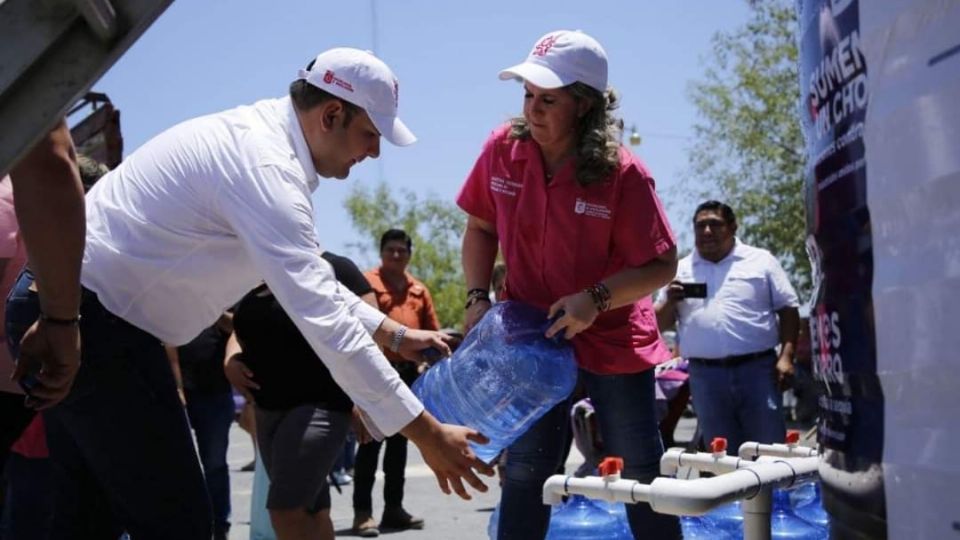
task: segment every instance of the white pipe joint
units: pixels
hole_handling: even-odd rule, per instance
[[[701,515],[720,505],[739,499],[755,497],[763,487],[774,487],[784,485],[792,485],[802,478],[816,474],[819,464],[819,459],[815,457],[771,460],[753,464],[728,473],[710,478],[703,478],[692,480],[681,480],[669,478],[656,478],[650,486],[650,503],[652,508],[659,513],[678,515]]]
[[[724,474],[753,463],[738,457],[724,455],[720,456],[711,453],[697,452],[688,452],[682,448],[670,448],[663,453],[660,462],[660,473],[665,476],[675,477],[680,467],[687,467],[716,474]]]
[[[738,450],[738,456],[742,459],[752,460],[760,456],[769,456],[789,458],[808,457],[813,457],[818,455],[818,451],[814,448],[796,445],[778,444],[762,444],[755,442],[746,442],[741,445]]]

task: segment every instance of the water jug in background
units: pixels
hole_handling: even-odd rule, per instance
[[[735,501],[735,502],[722,505],[709,512],[701,517],[704,522],[708,522],[710,526],[722,531],[727,534],[730,538],[743,538],[743,515],[741,509],[741,501]]]
[[[733,535],[733,534],[717,525],[717,523],[705,516],[681,516],[680,518],[682,531],[684,540],[730,540],[741,537]]]
[[[791,509],[789,491],[776,489],[773,492],[773,505],[771,515],[771,539],[776,540],[820,540],[828,538],[828,532],[821,527],[809,523],[795,515]]]
[[[810,483],[812,495],[809,499],[801,501],[795,500],[793,505],[794,513],[799,517],[810,523],[829,530],[829,515],[825,510],[822,503],[820,487],[819,483]]]
[[[480,432],[491,440],[487,445],[471,444],[472,449],[481,460],[489,464],[540,417],[572,393],[577,377],[577,370],[572,347],[566,340],[544,338],[547,325],[546,312],[512,300],[495,304],[469,333],[454,355],[438,363],[425,372],[413,385],[413,391],[428,410],[441,422],[468,426]]]
[[[633,537],[625,521],[595,502],[580,495],[573,495],[564,503],[555,507],[551,513],[550,524],[545,540],[632,540]]]

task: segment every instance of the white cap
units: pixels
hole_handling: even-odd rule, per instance
[[[337,97],[364,109],[383,137],[393,144],[399,146],[406,146],[416,141],[416,137],[397,116],[399,82],[389,67],[370,52],[351,48],[333,48],[318,55],[309,70],[300,70],[298,78]]]
[[[558,30],[547,34],[538,40],[524,62],[501,71],[499,75],[500,80],[522,79],[542,88],[551,89],[566,86],[575,82],[581,82],[601,92],[605,92],[607,88],[608,69],[606,52],[597,41],[581,31]]]

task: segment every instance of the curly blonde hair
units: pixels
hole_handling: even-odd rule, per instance
[[[619,151],[624,122],[612,113],[619,106],[619,95],[611,86],[603,93],[583,83],[576,82],[563,88],[572,95],[576,101],[586,100],[592,103],[587,113],[581,118],[577,130],[576,161],[575,172],[577,181],[582,187],[605,181],[619,165]],[[530,139],[530,130],[523,116],[511,119],[510,137],[518,139]]]

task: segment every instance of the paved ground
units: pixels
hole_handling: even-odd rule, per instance
[[[419,531],[386,531],[381,536],[390,540],[418,539],[423,540],[441,539],[472,540],[484,540],[490,515],[499,498],[500,492],[495,479],[488,479],[489,492],[482,494],[475,493],[472,501],[464,501],[455,496],[446,496],[438,488],[435,478],[423,461],[415,446],[410,444],[404,506],[411,512],[426,519],[426,528]],[[253,458],[253,448],[249,437],[234,425],[231,434],[231,442],[228,457],[231,474],[231,485],[233,497],[233,525],[230,536],[230,540],[248,540],[253,473],[239,472],[240,468]],[[332,515],[337,537],[352,537],[352,485],[343,487],[343,494],[332,492]],[[675,435],[680,442],[691,439],[695,425],[695,420],[683,419]],[[382,475],[378,473],[377,483],[374,487],[374,510],[377,517],[382,509]],[[572,471],[583,461],[582,457],[574,448],[568,462],[568,470]]]

